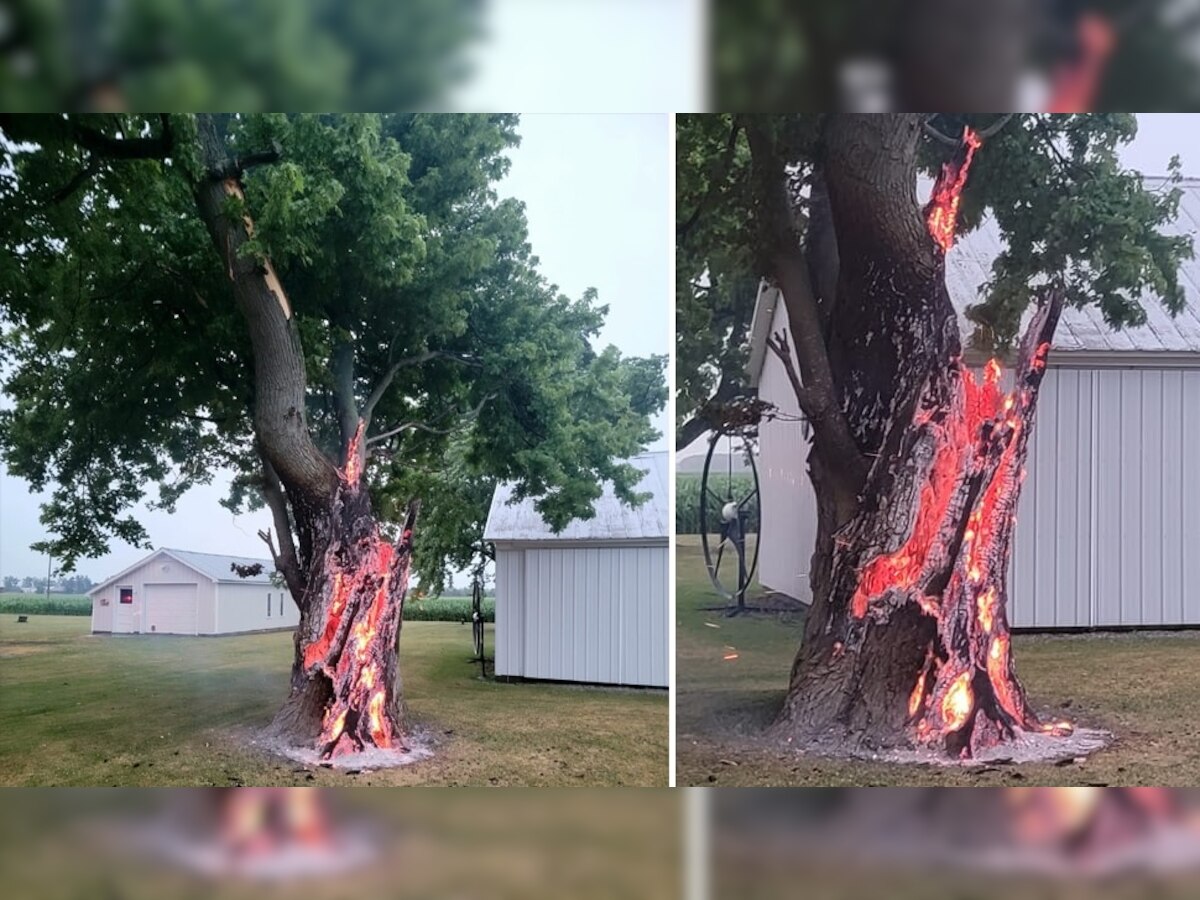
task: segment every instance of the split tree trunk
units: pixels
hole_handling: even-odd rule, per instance
[[[813,601],[783,707],[772,731],[795,745],[819,744],[871,750],[928,744],[957,759],[1028,729],[1041,729],[1013,672],[1006,615],[1006,572],[1017,498],[1045,360],[1062,304],[1061,292],[1047,290],[1020,347],[1012,394],[999,391],[999,367],[990,364],[980,381],[964,366],[956,316],[945,286],[944,254],[952,239],[959,195],[978,141],[966,140],[957,158],[945,167],[924,214],[916,199],[916,151],[922,128],[921,116],[831,116],[824,130],[821,172],[837,243],[836,286],[828,273],[814,286],[785,239],[775,249],[774,269],[784,296],[802,374],[816,440],[808,463],[817,499],[818,537],[810,573]],[[822,391],[820,353],[827,359],[834,403],[813,402]],[[756,167],[768,154],[750,131]]]
[[[240,252],[254,229],[250,216],[231,216],[229,203],[243,200],[240,160],[231,159],[213,116],[198,117],[201,157],[207,174],[195,185],[196,204],[230,279],[234,299],[247,324],[254,358],[254,431],[264,470],[263,488],[278,531],[279,546],[271,550],[300,612],[289,696],[273,722],[272,731],[291,744],[315,748],[325,757],[371,748],[404,748],[403,705],[397,669],[399,633],[408,581],[416,506],[411,509],[395,546],[383,539],[371,509],[368,491],[360,478],[365,462],[364,423],[346,448],[344,465],[340,469],[314,444],[306,418],[306,371],[299,333],[289,300],[270,262]]]

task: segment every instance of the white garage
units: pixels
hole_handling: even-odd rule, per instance
[[[485,529],[485,539],[495,544],[496,556],[495,674],[502,677],[638,686],[668,687],[668,586],[669,527],[668,454],[652,452],[629,461],[645,473],[637,489],[652,497],[636,509],[619,502],[608,484],[595,506],[595,518],[575,521],[556,535],[536,511],[532,498],[512,504],[513,490],[509,484],[496,488]]]
[[[1114,332],[1095,308],[1065,309],[1049,356],[1019,509],[1010,577],[1010,618],[1014,626],[1037,629],[1200,626],[1200,472],[1194,464],[1200,440],[1200,261],[1184,262],[1180,277],[1188,307],[1173,319],[1153,296],[1142,298],[1146,324]],[[759,457],[763,524],[759,576],[763,586],[809,601],[807,576],[815,535],[814,497],[805,471],[809,446],[805,425],[782,417],[762,425]],[[947,284],[966,339],[970,326],[961,313],[978,298],[1002,244],[998,229],[989,223],[960,239],[947,256]],[[761,398],[796,416],[798,411],[781,362],[765,349],[766,336],[786,326],[786,313],[776,290],[761,290],[752,331],[750,374]],[[1200,181],[1184,181],[1179,220],[1167,230],[1195,235],[1200,219]],[[981,366],[985,359],[967,352],[968,362]]]
[[[165,548],[156,551],[129,568],[92,588],[92,633],[119,633],[213,635],[295,628],[299,619],[298,610],[285,589],[272,583],[273,564],[267,560],[192,552]],[[261,564],[262,573],[243,579],[231,566]]]

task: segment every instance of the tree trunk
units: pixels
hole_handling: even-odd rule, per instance
[[[412,507],[395,546],[382,539],[361,474],[366,461],[363,422],[345,447],[344,466],[338,469],[314,444],[306,420],[306,373],[299,333],[288,298],[269,260],[256,259],[240,252],[254,229],[249,214],[231,215],[231,206],[244,200],[237,160],[231,160],[214,118],[198,116],[201,157],[207,174],[195,185],[196,204],[230,279],[235,300],[247,324],[254,357],[254,427],[258,448],[264,459],[264,494],[273,512],[281,549],[271,548],[300,612],[289,696],[272,725],[273,732],[291,744],[316,748],[325,758],[370,748],[404,748],[402,702],[397,670],[399,633],[408,580],[416,506]],[[335,374],[343,381],[354,371],[348,347],[338,349]],[[339,415],[344,431],[353,414],[353,396],[341,391]]]
[[[1045,359],[1064,298],[1058,291],[1046,291],[1019,350],[1012,393],[1000,393],[998,364],[990,363],[979,381],[963,363],[955,313],[944,285],[945,215],[953,216],[975,144],[966,143],[956,162],[945,169],[924,218],[915,200],[915,154],[921,119],[907,116],[834,117],[826,132],[825,174],[838,244],[837,297],[827,344],[841,411],[861,455],[872,463],[857,492],[840,456],[823,451],[819,433],[809,464],[818,506],[818,539],[810,571],[814,600],[774,733],[794,743],[878,749],[928,745],[954,758],[968,757],[1023,730],[1042,729],[1013,673],[1006,616],[1006,570],[1017,499]]]
[[[347,451],[348,460],[323,527],[323,554],[308,568],[309,592],[296,633],[290,695],[272,723],[272,733],[293,745],[315,747],[323,759],[373,748],[407,750],[398,667],[398,643],[410,570],[413,531],[418,506],[410,507],[399,542],[394,546],[382,538],[370,506],[369,493],[360,480],[358,446],[363,436],[361,426]]]

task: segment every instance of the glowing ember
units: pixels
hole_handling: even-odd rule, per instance
[[[960,161],[944,163],[935,183],[926,214],[927,229],[935,241],[945,253],[953,246],[962,192],[975,152],[981,145],[981,140],[971,128],[964,127],[962,140],[965,151]]]
[[[364,421],[360,419],[356,431],[348,444],[346,463],[344,470],[344,476],[349,484],[357,485],[361,476],[362,457],[363,453],[362,444]]]
[[[943,698],[941,706],[942,717],[947,733],[960,730],[967,722],[973,709],[974,703],[970,672],[962,672],[951,684]]]
[[[926,681],[928,673],[927,670],[923,670],[920,675],[916,684],[910,696],[908,706],[909,718],[915,717],[920,710],[924,694]]]
[[[994,587],[990,586],[979,595],[977,602],[979,622],[984,631],[990,634],[992,632],[995,620],[997,598]]]
[[[327,677],[333,693],[322,719],[317,749],[324,759],[373,748],[405,750],[397,724],[395,692],[395,651],[408,579],[415,508],[411,510],[399,543],[395,546],[384,539],[369,514],[369,497],[361,481],[363,425],[361,421],[347,450],[344,482],[334,502],[333,538],[325,553],[329,598],[322,621],[314,621],[305,632],[313,638],[302,649],[306,675]]]
[[[316,791],[299,788],[274,788],[248,787],[224,791],[222,796],[220,833],[222,842],[239,854],[257,855],[272,852],[282,843],[296,843],[306,847],[321,847],[329,843],[330,838],[324,809]]]

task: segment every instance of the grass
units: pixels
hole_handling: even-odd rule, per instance
[[[840,786],[909,785],[946,786],[1078,785],[1082,784],[1192,786],[1200,782],[1200,633],[1184,632],[1171,634],[1015,635],[1013,641],[1015,663],[1035,708],[1115,732],[1115,744],[1077,764],[1006,766],[983,772],[824,759],[769,749],[754,740],[756,732],[769,722],[783,700],[791,662],[801,637],[801,617],[793,615],[727,617],[703,608],[718,602],[706,577],[697,539],[681,535],[677,552],[677,776],[679,785],[747,786],[752,785]]]
[[[292,652],[292,634],[281,632],[223,637],[91,636],[86,618],[32,616],[25,625],[6,615],[0,622],[0,783],[8,785],[160,786],[165,785],[666,785],[668,764],[668,697],[661,692],[531,683],[505,684],[481,680],[470,662],[470,633],[467,625],[419,621],[405,623],[401,648],[401,673],[411,722],[429,733],[435,744],[434,757],[404,768],[352,775],[319,768],[311,770],[256,750],[248,741],[271,720],[286,691]]]

